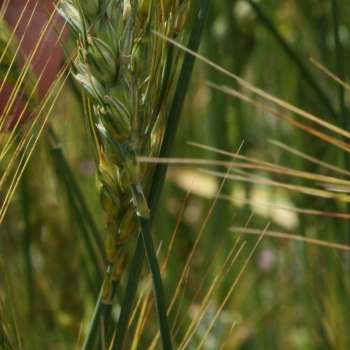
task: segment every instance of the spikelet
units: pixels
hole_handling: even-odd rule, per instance
[[[138,163],[137,155],[154,156],[158,154],[166,122],[165,115],[170,94],[171,87],[168,83],[176,72],[174,68],[169,72],[167,64],[168,44],[151,32],[156,31],[174,38],[183,30],[190,4],[189,0],[157,0],[121,1],[93,0],[85,1],[63,0],[60,6],[60,12],[67,21],[78,40],[78,52],[75,64],[75,78],[83,88],[88,98],[90,111],[89,123],[96,146],[98,173],[100,185],[101,201],[107,216],[108,236],[106,240],[107,257],[113,268],[112,277],[118,281],[124,269],[126,257],[124,243],[139,230],[139,217],[148,219],[149,211],[146,199],[146,192],[150,185],[152,169]]]

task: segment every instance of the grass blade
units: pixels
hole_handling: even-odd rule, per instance
[[[49,127],[48,131],[49,141],[56,169],[62,169],[62,174],[64,174],[65,182],[69,188],[68,189],[72,194],[75,199],[78,206],[78,209],[81,213],[81,217],[83,217],[90,232],[89,237],[92,243],[94,243],[97,248],[99,254],[105,263],[106,262],[105,257],[104,246],[98,229],[96,224],[86,203],[83,195],[75,179],[72,171],[63,153],[61,148],[56,145],[59,145],[59,140],[53,129]]]
[[[296,51],[292,48],[279,32],[274,24],[268,16],[264,13],[256,2],[252,0],[247,0],[261,22],[272,35],[285,53],[288,55],[291,60],[296,66],[300,72],[300,76],[305,80],[314,91],[319,100],[323,105],[326,110],[330,113],[334,120],[338,120],[338,115],[331,102],[326,94],[314,78],[306,67],[304,63],[300,58]]]

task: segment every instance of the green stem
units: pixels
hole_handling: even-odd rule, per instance
[[[96,245],[98,252],[104,263],[106,263],[105,253],[104,249],[104,245],[101,239],[101,236],[97,228],[96,224],[86,203],[83,195],[76,181],[72,171],[65,157],[59,144],[59,140],[51,126],[47,131],[49,137],[49,141],[51,148],[57,171],[64,174],[69,191],[71,192],[72,198],[75,198],[80,212],[85,221],[90,233],[87,238]]]
[[[30,251],[31,251],[32,240],[33,232],[33,225],[30,218],[31,209],[30,202],[30,197],[28,179],[28,174],[26,170],[22,179],[21,196],[22,212],[25,224],[23,242],[24,262],[25,260],[26,273],[28,305],[28,316],[30,320],[36,315],[34,306],[35,306],[34,279],[34,272],[32,260]]]
[[[337,2],[336,0],[332,0],[332,12],[334,31],[335,54],[336,56],[336,73],[339,78],[344,80],[344,73],[343,58],[342,60],[343,55],[343,51],[340,40],[339,33],[339,12]],[[346,116],[347,110],[345,102],[345,90],[343,86],[339,84],[338,92],[339,106],[340,111],[339,116],[339,124],[344,130],[348,130],[348,121]],[[349,164],[349,160],[347,156],[347,152],[345,152],[345,165],[348,166]]]
[[[141,235],[144,247],[149,268],[151,273],[154,293],[155,295],[156,307],[159,320],[160,332],[162,340],[163,348],[169,350],[173,349],[170,330],[168,322],[167,311],[165,300],[164,292],[161,275],[157,258],[152,238],[151,231],[150,223],[149,219],[140,218],[141,228],[142,228]]]
[[[247,0],[247,1],[253,9],[261,22],[265,27],[272,35],[280,46],[290,59],[296,66],[299,69],[301,77],[307,82],[321,102],[326,110],[330,113],[334,120],[338,119],[337,113],[328,97],[309,71],[297,53],[282,36],[274,24],[271,20],[261,9],[255,1],[251,0]]]
[[[141,274],[143,261],[144,257],[143,242],[141,235],[139,235],[134,255],[129,268],[128,275],[129,276],[128,280],[125,294],[116,330],[116,341],[114,345],[113,350],[122,350],[124,347],[125,340],[132,308],[138,285],[138,281]]]
[[[97,334],[97,327],[98,329],[100,311],[102,303],[102,288],[101,288],[97,302],[95,306],[91,321],[88,328],[87,335],[85,339],[81,349],[84,350],[88,350],[93,348],[96,332]]]
[[[116,330],[116,342],[113,348],[115,350],[122,350],[124,346],[133,303],[135,298],[143,264],[144,258],[143,244],[149,264],[152,261],[158,265],[153,242],[150,230],[164,182],[167,169],[167,164],[158,164],[155,171],[148,202],[151,210],[151,219],[143,229],[143,233],[139,235],[135,252],[131,263],[125,296]],[[169,114],[164,139],[160,153],[160,157],[169,157],[174,141],[187,91],[195,60],[193,55],[186,53],[184,59],[179,78],[173,102]],[[198,0],[197,5],[198,10],[189,41],[188,46],[193,52],[198,50],[205,21],[208,13],[211,0]],[[158,313],[159,311],[159,305],[165,311],[165,306],[163,302],[157,298],[162,297],[162,291],[161,295],[156,294]],[[152,274],[153,282],[161,277]],[[160,323],[162,320],[163,316],[159,314]],[[154,285],[155,290],[158,287]],[[161,331],[163,330],[161,325]]]
[[[75,217],[77,221],[78,226],[82,235],[82,239],[85,245],[87,252],[87,258],[88,263],[92,262],[95,272],[93,279],[98,281],[102,281],[102,274],[101,265],[97,255],[95,252],[94,246],[89,236],[89,231],[84,221],[84,217],[80,210],[75,198],[72,193],[66,179],[64,175],[62,181],[64,182],[67,189],[67,195],[70,207],[72,208]],[[96,296],[98,290],[95,285],[94,291]]]
[[[342,46],[340,41],[339,30],[339,12],[338,5],[336,0],[332,0],[331,4],[332,10],[332,14],[334,30],[335,53],[336,55],[336,71],[339,78],[345,80],[344,68],[343,63],[343,51]],[[347,110],[345,102],[345,90],[343,86],[339,84],[338,92],[339,104],[339,124],[344,130],[348,130]],[[347,169],[349,169],[350,163],[350,158],[348,152],[341,152],[341,162],[342,162],[341,166],[343,166]],[[344,222],[344,230],[346,234],[345,243],[350,244],[349,226],[348,222]],[[349,212],[350,207],[348,203],[345,206],[346,212]],[[350,261],[347,262],[350,263]]]

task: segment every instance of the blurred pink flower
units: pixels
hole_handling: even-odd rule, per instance
[[[273,253],[271,249],[264,249],[258,254],[257,263],[258,267],[262,270],[264,271],[268,271],[272,269],[275,263],[276,257],[274,253]]]

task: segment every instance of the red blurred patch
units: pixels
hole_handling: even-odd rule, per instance
[[[23,66],[28,61],[35,50],[32,60],[30,64],[32,71],[37,78],[41,76],[38,86],[37,93],[40,100],[44,97],[58,74],[64,55],[63,51],[60,45],[59,39],[64,26],[64,22],[57,13],[53,14],[54,8],[54,2],[50,0],[41,1],[33,0],[10,0],[10,4],[6,10],[4,17],[13,29],[17,24],[15,35],[20,43],[20,56],[17,58],[18,64]],[[14,107],[8,116],[7,128],[11,128],[15,124],[19,117],[24,104],[24,93],[18,96]],[[4,108],[13,89],[9,84],[5,84],[5,88],[0,93],[0,113],[3,114]],[[21,122],[27,119],[29,115],[26,111],[25,116]],[[4,4],[4,0],[0,0],[0,5]],[[68,34],[65,29],[64,35]]]
[[[9,107],[11,95],[13,90],[13,85],[5,84],[0,94],[0,109],[1,113],[6,113],[6,119],[4,124],[1,130],[8,131],[12,130],[15,127],[17,120],[19,125],[21,123],[29,116],[29,113],[26,113],[27,109],[25,111],[25,102],[23,94],[16,96],[15,101]],[[21,120],[18,119],[21,118]]]

